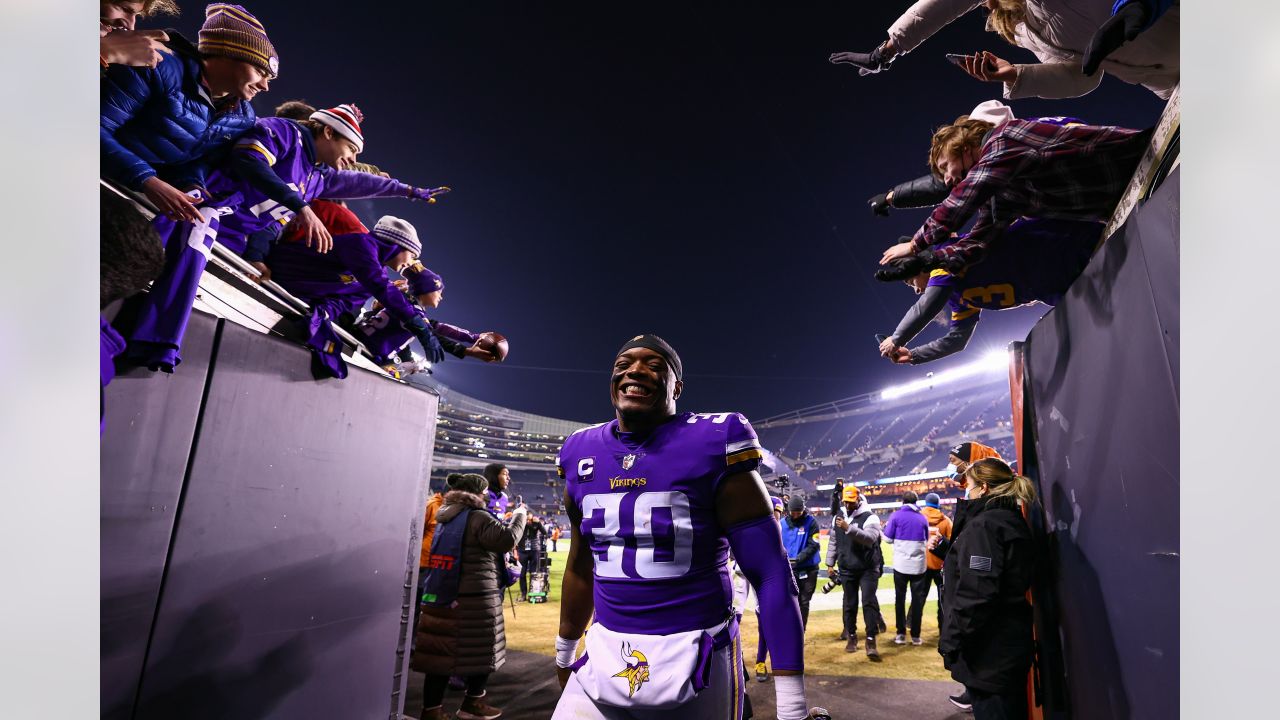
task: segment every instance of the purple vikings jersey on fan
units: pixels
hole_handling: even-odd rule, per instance
[[[716,521],[715,494],[720,481],[730,474],[754,470],[763,455],[755,431],[740,413],[682,413],[675,416],[641,440],[619,432],[617,420],[580,430],[567,438],[556,463],[571,502],[582,511],[581,532],[593,555],[594,595],[596,619],[612,631],[651,634],[668,634],[712,627],[724,621],[732,611],[732,588],[728,565],[729,543]]]
[[[942,269],[931,271],[928,286],[949,288],[953,291],[949,303],[951,327],[976,322],[982,309],[999,310],[1036,302],[1055,306],[1087,264],[1101,237],[1102,224],[1097,222],[1038,218],[1020,220],[1014,223],[983,260],[968,267],[961,273],[952,273]]]

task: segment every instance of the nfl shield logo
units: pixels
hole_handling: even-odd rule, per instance
[[[623,470],[630,470],[637,458],[636,454],[628,454],[623,457],[622,461],[621,466]]]

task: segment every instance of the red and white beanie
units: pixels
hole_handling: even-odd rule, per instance
[[[364,145],[364,139],[359,125],[364,119],[362,112],[353,104],[342,104],[334,108],[318,110],[311,114],[309,118],[327,126],[355,145],[358,153],[363,151]]]

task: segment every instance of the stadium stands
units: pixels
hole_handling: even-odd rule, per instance
[[[754,423],[764,446],[774,452],[793,472],[790,481],[804,493],[820,492],[819,486],[829,487],[837,476],[872,485],[878,502],[893,501],[905,491],[952,493],[941,480],[893,481],[898,478],[947,469],[947,449],[959,441],[978,439],[998,449],[1004,457],[1013,458],[1013,438],[1007,381],[1002,373],[993,371],[972,382],[936,387],[887,401],[878,394],[862,395],[777,415]]]

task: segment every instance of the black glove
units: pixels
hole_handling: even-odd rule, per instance
[[[444,361],[444,351],[439,341],[421,316],[417,316],[409,328],[422,345],[426,357],[431,363],[436,364]]]
[[[887,193],[881,193],[867,200],[873,214],[884,217],[889,217],[891,206],[887,197]]]
[[[832,54],[828,60],[833,64],[849,64],[859,68],[859,75],[864,76],[876,73],[889,68],[896,56],[890,56],[884,49],[885,43],[881,43],[871,53],[841,52]]]
[[[1086,76],[1093,76],[1097,71],[1102,61],[1126,42],[1134,40],[1148,24],[1152,14],[1152,10],[1145,0],[1131,0],[1114,13],[1112,17],[1102,24],[1090,41],[1083,57],[1082,70]]]
[[[931,250],[924,250],[876,271],[875,279],[882,282],[894,282],[906,280],[932,268],[941,266],[941,257]]]

